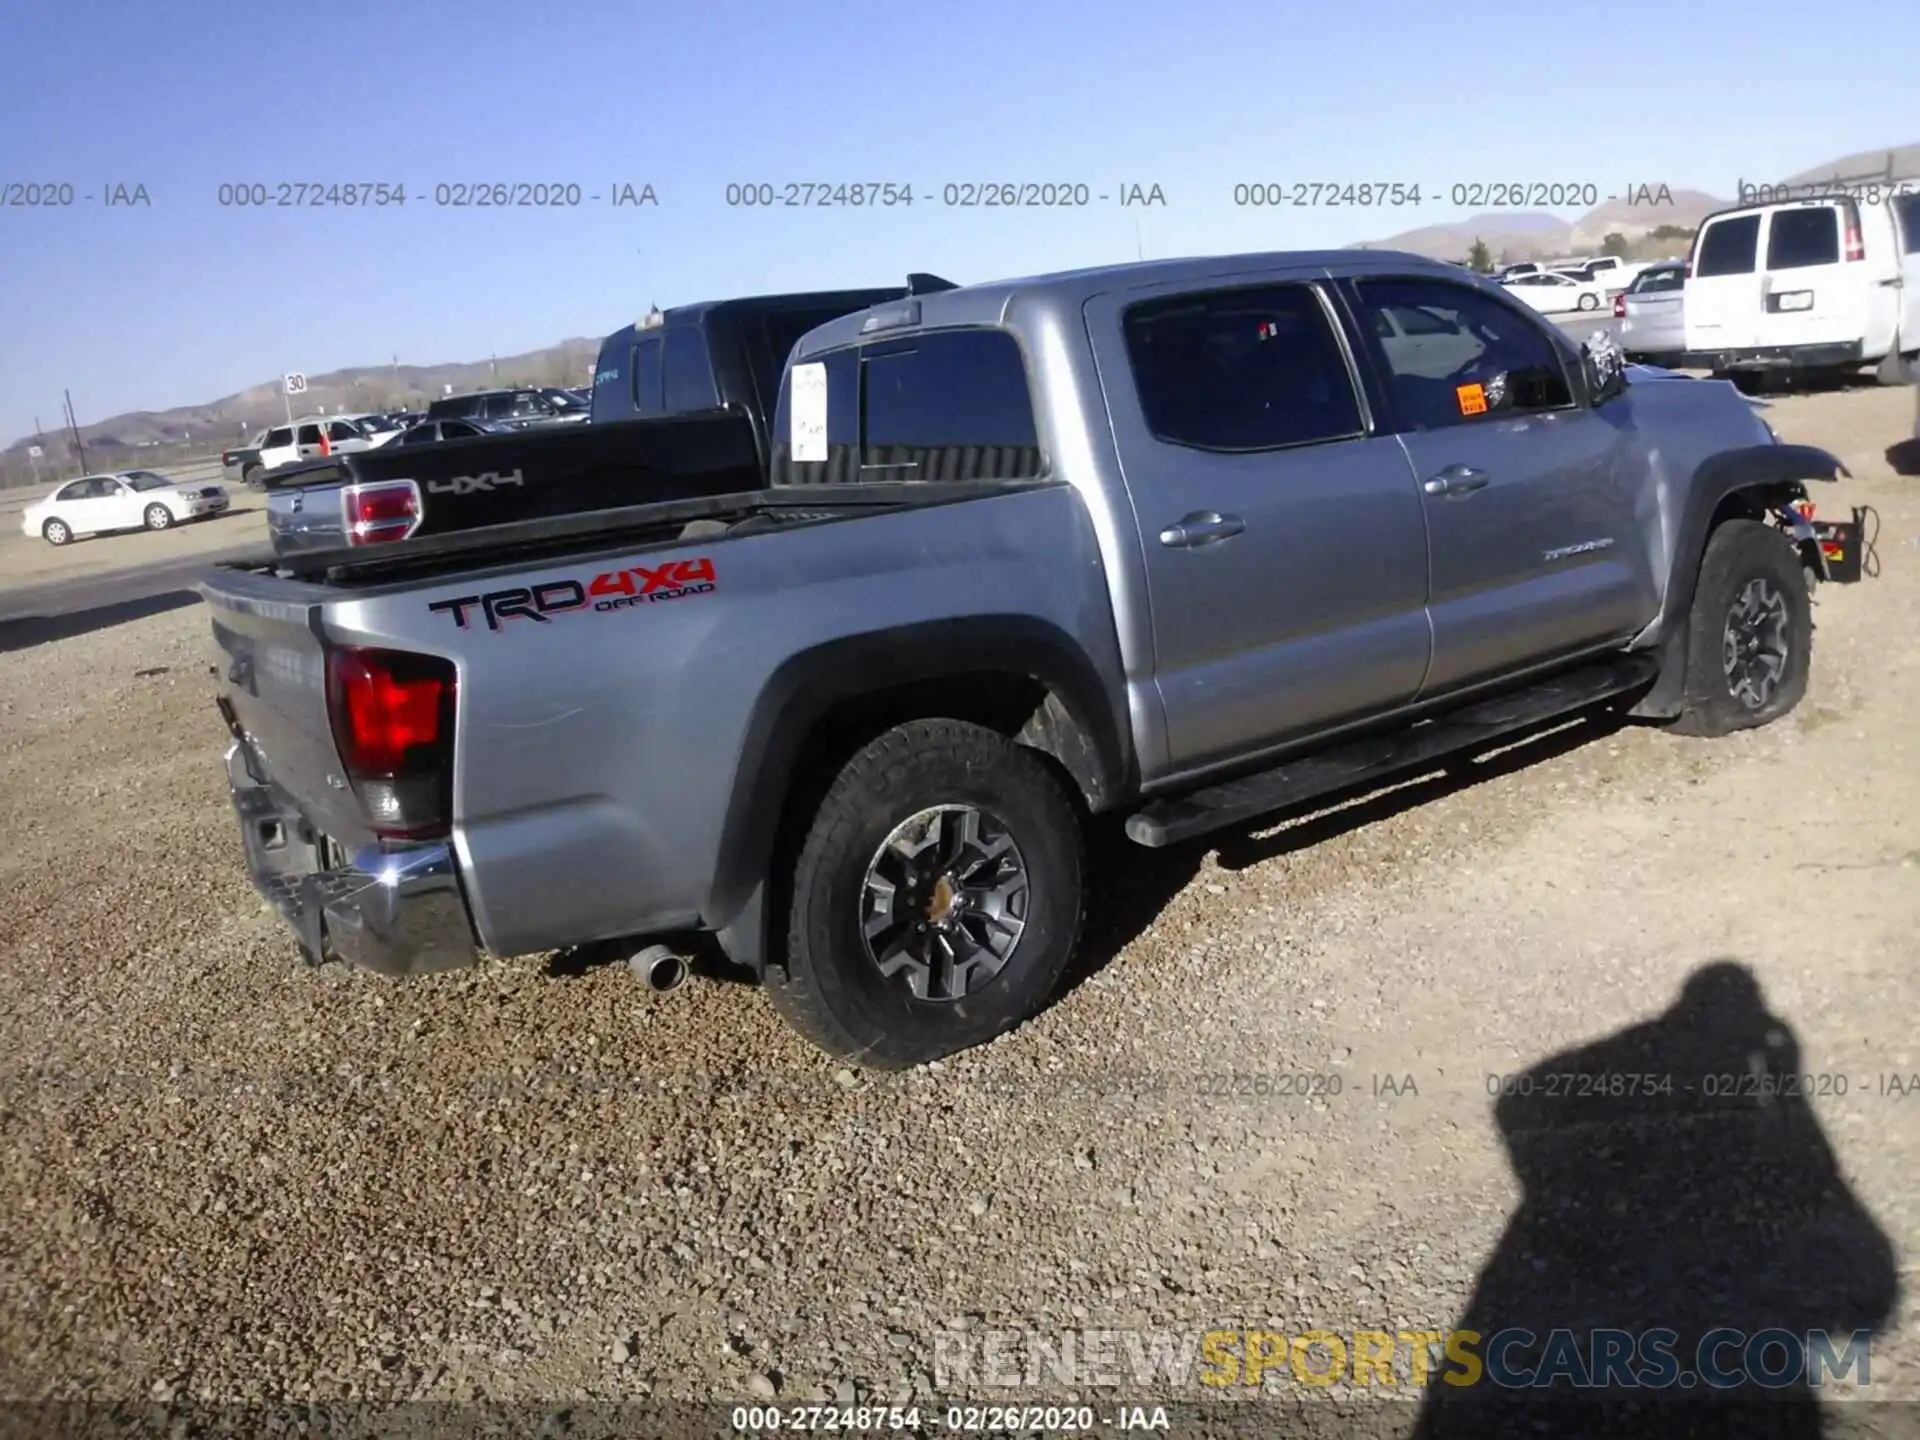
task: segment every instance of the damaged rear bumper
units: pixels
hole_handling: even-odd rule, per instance
[[[451,847],[445,842],[368,845],[344,856],[303,817],[293,800],[254,774],[243,743],[235,740],[226,753],[226,770],[253,884],[295,934],[311,963],[330,958],[390,976],[411,976],[474,964],[479,953]]]

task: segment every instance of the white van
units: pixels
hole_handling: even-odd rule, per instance
[[[1701,226],[1689,256],[1685,288],[1686,364],[1724,374],[1743,371],[1843,372],[1920,352],[1920,182],[1908,182],[1891,196],[1823,197],[1744,206],[1710,215]],[[1899,379],[1895,365],[1882,378]]]

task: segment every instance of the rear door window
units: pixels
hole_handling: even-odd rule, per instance
[[[1712,221],[1701,235],[1694,275],[1698,278],[1754,273],[1756,267],[1761,214],[1753,213]]]
[[[1768,234],[1766,267],[1770,271],[1840,263],[1839,211],[1830,205],[1796,209],[1781,209],[1773,212]]]
[[[863,424],[861,457],[862,479],[965,480],[1027,478],[1041,473],[1041,456],[1024,362],[1017,341],[1005,331],[961,329],[872,345],[863,350]]]
[[[336,421],[329,425],[329,438],[333,441],[343,441],[363,439],[367,436],[353,424],[343,421]]]
[[[280,427],[269,430],[260,444],[260,448],[282,448],[292,444],[292,430],[287,427]]]

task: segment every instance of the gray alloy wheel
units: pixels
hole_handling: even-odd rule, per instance
[[[1741,588],[1729,610],[1723,632],[1723,667],[1730,694],[1748,710],[1759,710],[1771,701],[1786,673],[1791,656],[1788,609],[1785,598],[1767,577],[1754,577]]]
[[[144,523],[149,530],[160,531],[169,528],[174,522],[174,518],[166,506],[157,502],[148,506],[144,513]]]
[[[867,865],[861,896],[861,931],[867,956],[889,980],[905,984],[917,1000],[956,1001],[992,981],[1011,956],[1025,928],[1031,891],[1026,861],[1006,826],[990,813],[965,805],[947,804],[920,811],[892,829]]]
[[[51,545],[64,546],[72,540],[72,534],[69,525],[58,519],[48,519],[43,526],[43,536]]]

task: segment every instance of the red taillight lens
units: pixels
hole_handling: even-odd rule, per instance
[[[327,653],[329,715],[338,753],[377,835],[402,839],[444,833],[450,816],[451,761],[456,675],[452,663],[440,657],[358,647],[339,647]]]
[[[1624,318],[1626,313],[1626,303],[1624,294],[1614,296],[1612,312],[1615,318]]]
[[[1865,258],[1862,234],[1858,214],[1850,209],[1845,213],[1845,260],[1850,261],[1860,261]]]
[[[345,486],[342,492],[343,522],[348,543],[355,546],[404,540],[412,535],[421,521],[421,502],[419,489],[412,480]]]

